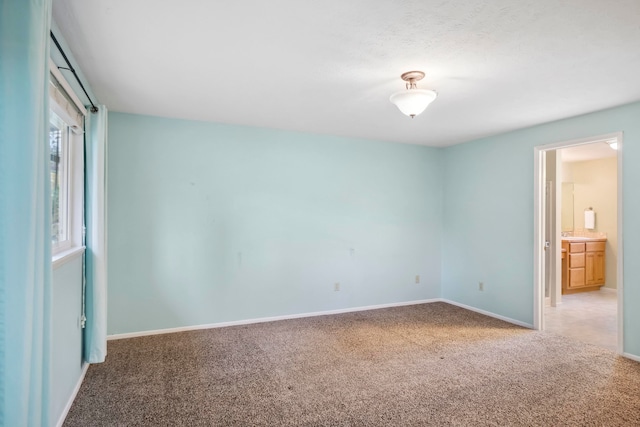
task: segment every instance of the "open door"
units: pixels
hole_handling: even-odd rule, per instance
[[[544,223],[545,233],[543,249],[544,253],[545,302],[545,306],[556,306],[555,290],[556,286],[555,279],[555,241],[554,236],[555,220],[555,193],[554,188],[555,182],[548,179],[549,175],[547,174],[545,189],[545,216]],[[552,152],[547,152],[547,167],[550,167],[549,154],[556,154]]]
[[[562,142],[534,147],[534,328],[539,329],[551,328],[557,333],[615,350],[615,343],[610,343],[610,331],[617,336],[617,351],[624,355],[623,336],[623,291],[622,262],[623,258],[622,231],[622,132]],[[597,251],[594,241],[601,241],[608,236],[617,252],[615,267],[607,270],[616,272],[612,288],[603,288],[597,293],[587,286],[580,292],[575,291],[562,296],[562,241],[577,241],[581,239],[590,242],[590,246],[580,242],[572,244],[572,250],[585,246],[585,253]],[[615,210],[602,221],[603,229],[591,226],[588,230],[580,223],[568,233],[563,228],[562,205],[562,183],[568,179],[580,183],[580,206],[587,204],[588,199],[600,204],[600,212],[607,212],[608,194],[617,194],[617,200],[613,199],[613,206],[617,206],[617,230],[607,233],[610,218],[616,218]],[[612,180],[603,174],[611,168],[610,163],[599,163],[595,166],[585,162],[602,157],[607,158],[615,157],[617,167],[617,189],[608,191],[603,184]],[[596,321],[591,329],[584,331],[592,323],[591,309],[603,314],[605,306],[609,307],[612,300],[615,304],[610,311],[613,317]],[[575,265],[569,268],[574,270],[589,269],[580,265],[581,257],[574,256]],[[615,150],[615,142],[619,149],[608,155],[597,152],[603,148]],[[571,216],[577,224],[583,220],[571,211]],[[578,322],[580,327],[574,327],[575,318],[584,318],[584,323]],[[598,174],[589,172],[588,167],[597,167]],[[550,315],[545,326],[545,310]],[[588,311],[576,313],[575,308]],[[612,298],[605,293],[615,292]],[[582,157],[587,151],[590,157]],[[562,159],[566,153],[567,160]]]

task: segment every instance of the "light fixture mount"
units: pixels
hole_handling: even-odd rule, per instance
[[[409,71],[402,74],[401,77],[406,83],[406,90],[395,93],[390,97],[390,101],[398,107],[402,113],[412,118],[423,112],[432,101],[436,99],[437,95],[436,91],[418,89],[416,83],[425,77],[425,73],[421,71]]]
[[[406,81],[407,83],[407,88],[414,88],[416,87],[415,82],[422,80],[425,76],[425,73],[421,71],[408,71],[410,72],[406,72],[401,75],[402,80]]]

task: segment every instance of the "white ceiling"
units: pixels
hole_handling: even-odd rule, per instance
[[[617,151],[612,149],[606,141],[598,141],[591,143],[558,150],[561,154],[561,158],[563,162],[574,162],[594,160],[598,159],[616,157],[617,155]]]
[[[640,0],[327,0],[321,1],[299,0],[108,0],[104,1],[54,0],[54,18],[97,97],[113,111],[210,121],[437,146],[443,146],[640,100]],[[405,88],[399,74],[416,69],[428,74],[418,87],[437,90],[439,97],[421,116],[411,119],[401,114],[387,98],[394,92]]]

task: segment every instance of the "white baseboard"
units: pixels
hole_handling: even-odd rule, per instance
[[[373,305],[341,309],[278,316],[242,320],[197,325],[164,329],[152,330],[137,332],[108,335],[106,340],[115,340],[154,335],[217,328],[268,322],[293,319],[346,313],[395,307],[413,305],[437,302],[444,301],[439,298]]]
[[[79,391],[87,371],[90,363],[83,362],[81,373],[76,385],[56,424],[56,427],[62,427],[64,422]]]
[[[454,305],[468,310],[472,311],[510,323],[531,329],[534,329],[533,325],[531,324],[520,321],[490,312],[470,306],[460,303],[446,299],[440,299],[440,301]]]
[[[622,356],[638,362],[640,362],[640,356],[638,356],[628,353],[622,353]]]

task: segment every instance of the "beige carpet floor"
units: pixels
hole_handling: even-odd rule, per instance
[[[64,426],[485,426],[640,426],[640,363],[625,359],[608,350],[545,332],[535,332],[441,302],[422,305],[145,337],[109,342],[107,362],[91,366]]]

